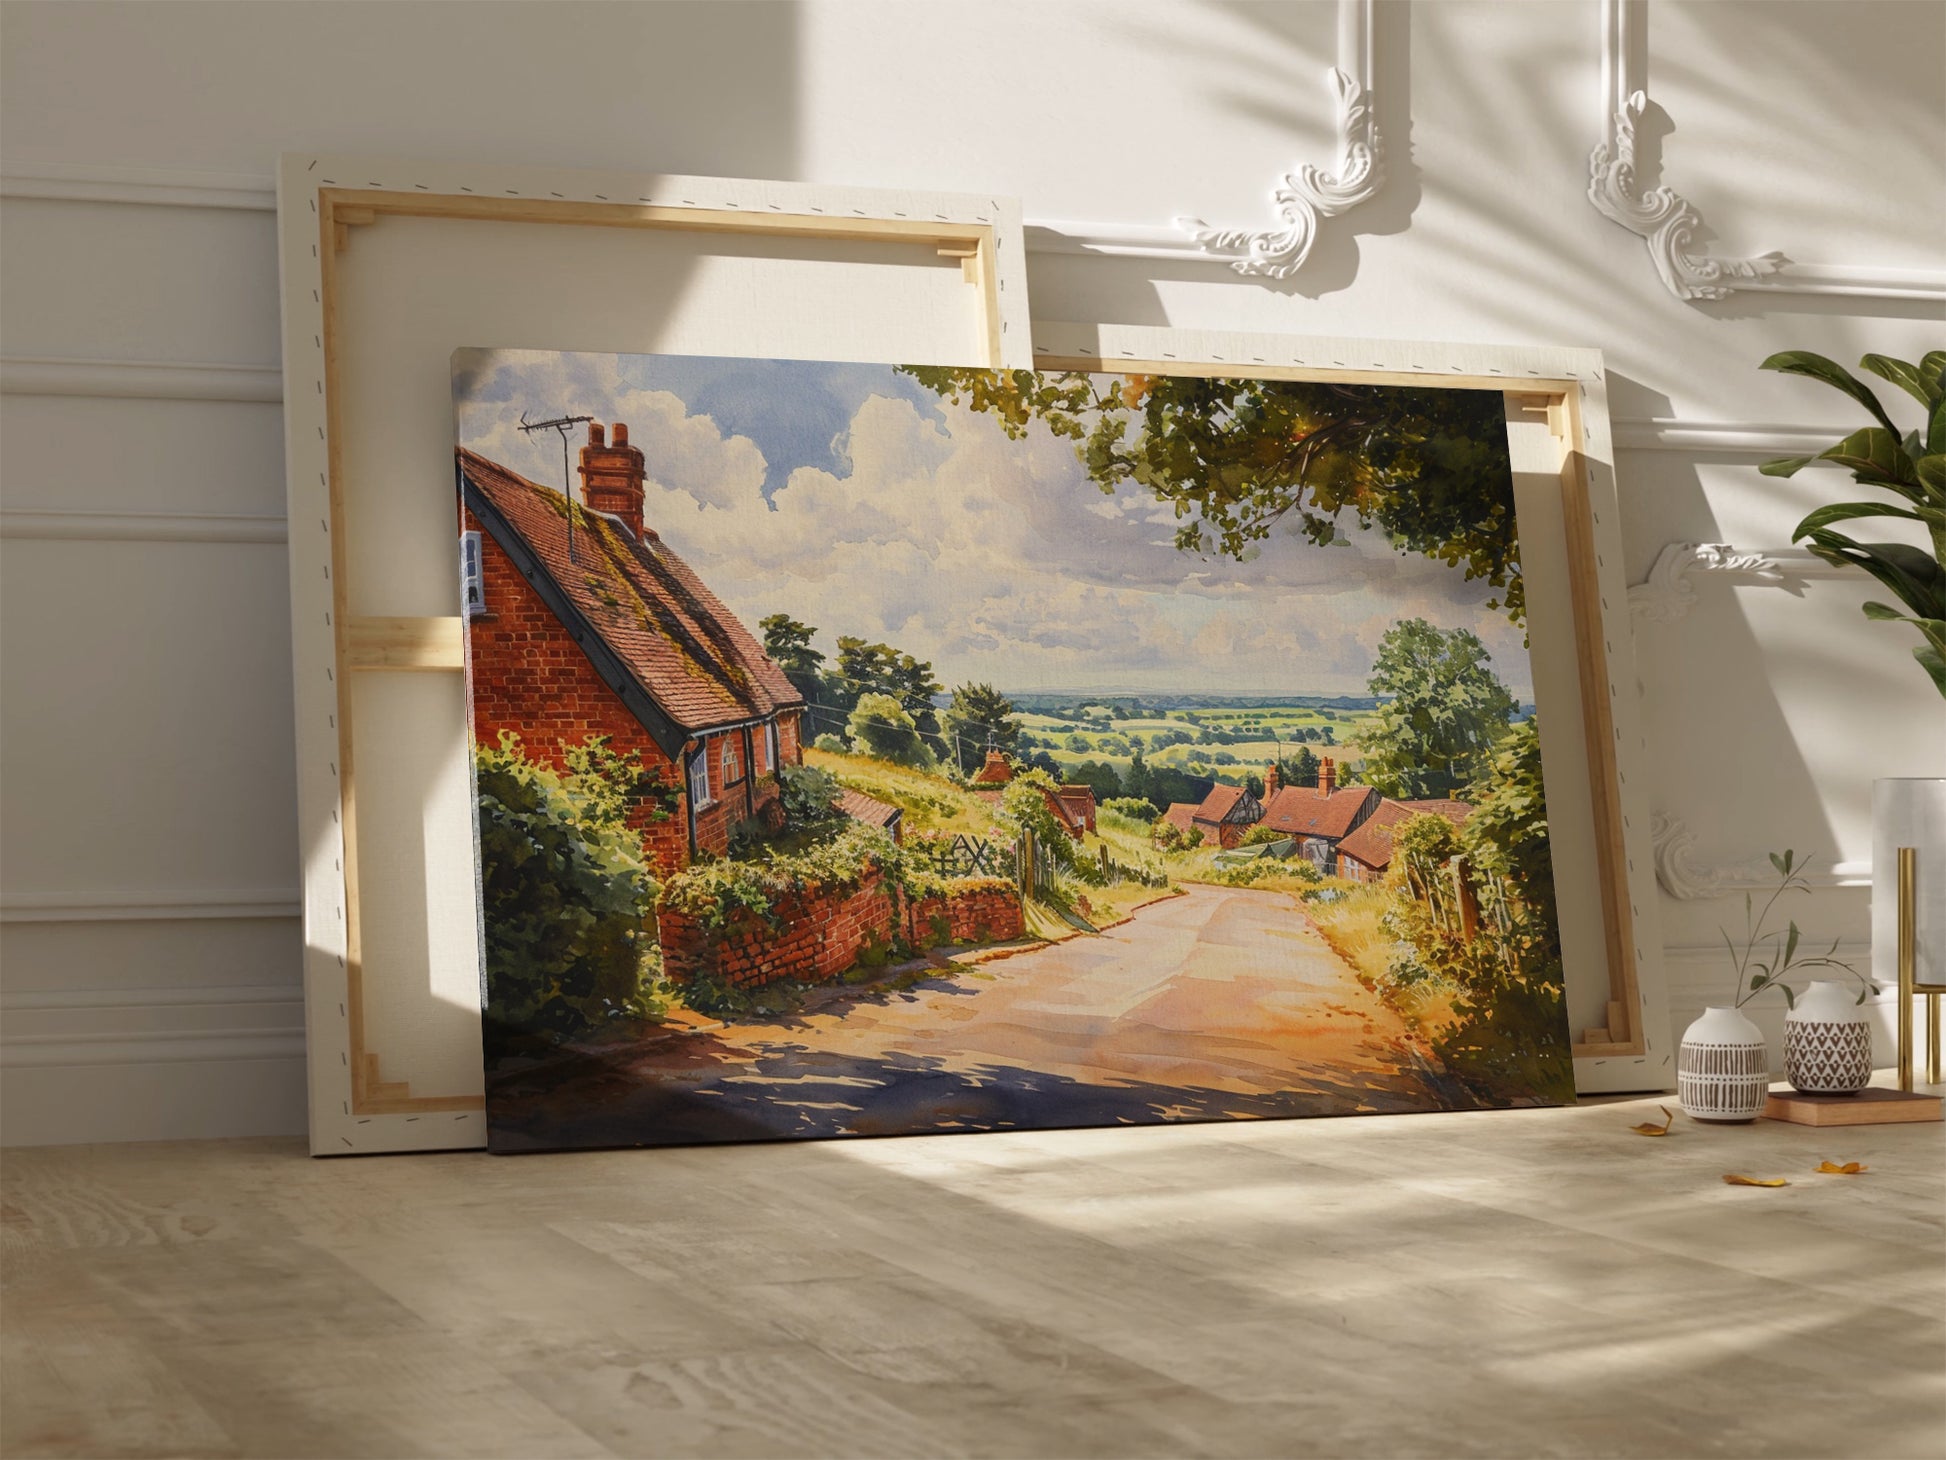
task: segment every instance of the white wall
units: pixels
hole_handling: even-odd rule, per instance
[[[1267,227],[1266,191],[1293,162],[1329,162],[1336,8],[1325,3],[760,4],[11,4],[0,15],[0,149],[10,195],[1,212],[0,619],[5,1139],[16,1142],[301,1130],[296,873],[270,167],[285,148],[616,167],[1019,194],[1030,219],[1165,224],[1176,214]],[[1853,417],[1836,395],[1754,369],[1775,348],[1916,356],[1946,342],[1937,302],[1748,292],[1697,305],[1665,292],[1641,243],[1586,203],[1587,154],[1601,135],[1600,13],[1594,1],[1387,3],[1378,7],[1376,78],[1391,174],[1380,196],[1327,227],[1310,264],[1283,285],[1245,280],[1207,262],[1031,255],[1037,316],[1230,329],[1599,346],[1610,360],[1633,581],[1675,540],[1780,548],[1805,505],[1849,487],[1831,473],[1776,484],[1753,468],[1805,428],[1849,429]],[[1646,55],[1668,181],[1697,204],[1721,252],[1886,270],[1946,265],[1946,116],[1937,82],[1946,6],[1853,0],[1778,5],[1652,1]],[[1661,810],[1687,824],[1698,866],[1744,864],[1783,844],[1854,869],[1868,860],[1871,777],[1946,773],[1946,720],[1897,631],[1858,618],[1863,584],[1818,579],[1793,594],[1708,576],[1688,614],[1638,632]],[[1678,1029],[1725,980],[1709,949],[1730,900],[1664,900]],[[1813,894],[1798,921],[1863,948],[1867,891],[1838,885]],[[137,371],[71,360],[227,368]]]

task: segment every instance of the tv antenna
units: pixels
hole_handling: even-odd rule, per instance
[[[587,415],[568,415],[544,421],[529,422],[523,410],[518,427],[524,435],[555,428],[560,435],[563,457],[563,494],[567,503],[567,549],[570,562],[575,561],[573,508],[575,504],[569,467],[569,439],[571,431],[576,425],[593,422],[595,418]]]

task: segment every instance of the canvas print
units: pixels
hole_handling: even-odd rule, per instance
[[[1570,1101],[1572,1074],[1511,475],[1498,393],[1238,379],[470,349],[456,354],[457,484],[475,771],[489,1139],[495,1151],[1466,1109]]]

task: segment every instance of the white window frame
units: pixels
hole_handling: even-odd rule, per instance
[[[742,758],[737,736],[733,733],[722,737],[722,748],[719,753],[721,762],[723,784],[727,793],[728,787],[741,783],[744,778],[742,772]]]
[[[688,770],[688,791],[692,810],[700,810],[714,803],[709,793],[709,745],[706,740],[692,758]],[[698,777],[700,773],[701,782],[699,795]]]
[[[482,532],[475,530],[462,532],[460,560],[462,609],[463,616],[470,619],[487,611],[484,589],[484,569]]]
[[[778,723],[775,719],[765,722],[763,742],[766,765],[765,769],[769,773],[778,773],[781,762],[781,739]]]

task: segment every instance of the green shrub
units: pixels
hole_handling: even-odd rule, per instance
[[[1151,802],[1144,798],[1123,796],[1107,799],[1102,805],[1103,810],[1113,812],[1131,821],[1147,825],[1152,824],[1161,813]]]
[[[860,697],[848,720],[847,731],[853,743],[864,747],[874,756],[900,764],[929,768],[935,759],[922,740],[913,717],[894,696],[882,693],[866,693]]]
[[[836,806],[844,790],[835,776],[817,767],[787,764],[780,767],[781,797],[787,823],[802,826],[810,826],[836,820],[844,815]]]
[[[1264,845],[1288,839],[1289,834],[1276,830],[1267,823],[1260,822],[1249,829],[1241,839],[1240,846]]]
[[[849,748],[844,740],[835,734],[827,732],[817,735],[813,742],[813,747],[820,751],[837,754],[847,753]]]
[[[638,755],[615,753],[600,736],[566,753],[565,771],[528,757],[517,734],[503,730],[497,747],[476,747],[475,782],[484,917],[488,1039],[498,1045],[517,1035],[571,1038],[610,1018],[655,1015],[653,938],[645,923],[658,892],[637,832],[626,824],[633,808],[650,803],[650,821],[670,816],[671,789],[645,774]]]
[[[839,889],[856,888],[874,867],[898,877],[901,856],[889,835],[850,820],[834,836],[797,850],[762,852],[755,860],[697,863],[670,879],[661,891],[657,908],[679,912],[712,931],[727,927],[742,911],[779,925],[773,908],[778,900],[813,886]]]

